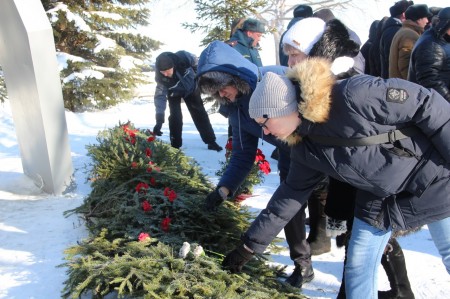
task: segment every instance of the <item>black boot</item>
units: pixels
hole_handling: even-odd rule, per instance
[[[324,212],[324,207],[325,201],[320,198],[323,196],[323,190],[319,189],[320,190],[315,190],[308,201],[309,217],[309,223],[310,229],[309,234],[307,240],[309,242],[311,251],[311,255],[319,255],[331,251],[331,238],[326,235],[326,216]]]
[[[156,119],[156,124],[153,129],[153,133],[157,136],[161,136],[163,133],[161,131],[162,126],[164,122],[164,118],[165,118],[164,114],[157,113],[155,117]]]
[[[217,151],[219,152],[223,150],[223,148],[214,141],[214,142],[208,144],[208,150],[212,150]]]
[[[404,255],[402,250],[395,238],[391,238],[388,243],[386,253],[382,255],[381,263],[384,268],[390,284],[391,290],[387,291],[379,291],[378,294],[379,299],[415,299],[414,295],[411,289],[410,283],[408,278]]]
[[[158,136],[162,136],[162,134],[163,134],[161,130],[162,124],[163,123],[158,123],[154,126],[153,131],[154,135]]]
[[[312,281],[314,278],[314,273],[313,269],[311,265],[307,266],[302,266],[296,263],[293,273],[284,281],[294,287],[301,288],[303,284]]]

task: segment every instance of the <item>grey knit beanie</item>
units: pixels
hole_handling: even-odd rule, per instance
[[[271,72],[267,72],[257,86],[250,99],[249,110],[250,117],[254,119],[259,118],[274,118],[286,116],[298,110],[298,104],[296,98],[296,93],[294,84],[287,77],[278,75]]]

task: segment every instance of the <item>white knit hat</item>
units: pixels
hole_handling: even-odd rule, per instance
[[[267,72],[262,79],[257,85],[250,99],[249,106],[249,113],[251,118],[274,118],[286,116],[298,110],[297,105],[295,88],[293,82],[284,76],[281,76],[271,72]]]
[[[310,52],[315,43],[319,40],[325,31],[326,23],[321,19],[313,17],[302,19],[294,24],[286,33],[283,38],[282,43],[284,44],[288,44],[306,54],[308,56]]]

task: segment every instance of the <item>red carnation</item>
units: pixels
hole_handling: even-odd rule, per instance
[[[141,182],[139,183],[138,183],[135,189],[138,193],[142,190],[143,193],[146,193],[146,191],[149,187],[149,185],[145,183]]]
[[[155,186],[156,185],[156,181],[155,178],[151,177],[150,180],[150,185]]]
[[[150,235],[147,233],[140,233],[138,237],[138,239],[140,242],[147,241],[145,240],[150,239]]]
[[[270,165],[268,161],[264,160],[259,163],[259,168],[262,172],[266,174],[266,175],[270,173],[271,171]]]
[[[177,195],[175,191],[173,190],[172,189],[169,193],[168,198],[170,202],[173,202],[177,197]]]
[[[144,200],[141,205],[143,209],[145,212],[153,210],[152,209],[152,205],[146,200]]]
[[[260,149],[257,149],[255,160],[257,162],[259,162],[265,160],[265,156]]]
[[[152,155],[152,152],[150,148],[146,148],[145,153],[146,151],[146,156],[149,157]]]
[[[164,190],[164,194],[163,192],[164,196],[168,197],[170,190],[169,186],[168,188],[167,186]]]
[[[240,202],[245,200],[250,197],[251,197],[255,196],[250,194],[245,194],[243,193],[235,197],[235,201],[236,201]]]
[[[168,232],[169,228],[169,226],[171,222],[172,219],[168,217],[167,217],[163,219],[161,224],[162,228],[163,231]]]
[[[137,168],[138,166],[137,162],[132,162],[131,164],[131,168]]]
[[[226,150],[231,151],[232,149],[232,138],[230,137],[227,142],[227,143],[225,147]]]

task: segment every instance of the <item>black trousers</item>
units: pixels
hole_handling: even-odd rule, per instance
[[[310,246],[306,239],[306,226],[305,222],[306,218],[306,214],[305,211],[307,206],[305,203],[297,213],[286,225],[284,229],[286,240],[288,244],[290,253],[290,258],[297,264],[303,267],[308,267],[312,265],[311,256]],[[287,178],[287,174],[280,170],[280,184]],[[316,195],[313,192],[312,196]]]
[[[299,211],[288,223],[284,228],[287,244],[288,242],[290,253],[290,258],[295,262],[293,263],[298,264],[303,267],[307,267],[311,265],[311,255],[309,243],[306,240],[306,234],[305,221],[306,217],[305,210],[307,206],[306,203]]]
[[[196,91],[183,99],[203,142],[207,144],[214,142],[216,137],[212,127],[199,92]],[[176,148],[180,148],[182,145],[182,135],[183,119],[181,105],[181,97],[176,97],[174,98],[168,98],[170,114],[168,119],[169,125],[171,145]]]

